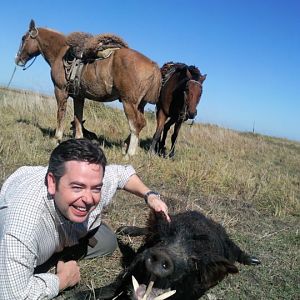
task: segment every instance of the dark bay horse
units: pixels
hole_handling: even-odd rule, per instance
[[[57,102],[57,124],[55,137],[59,143],[62,140],[64,127],[63,123],[66,111],[67,100],[70,95],[74,101],[74,112],[75,138],[83,137],[83,132],[82,125],[84,102],[85,98],[102,102],[110,102],[118,99],[122,102],[125,114],[128,120],[130,132],[124,152],[129,156],[134,155],[138,146],[139,138],[139,133],[146,124],[144,116],[144,107],[147,102],[153,104],[157,103],[161,86],[161,74],[158,65],[140,53],[130,48],[121,48],[114,51],[108,58],[91,60],[84,64],[81,72],[79,92],[75,95],[69,92],[64,65],[64,60],[70,47],[67,42],[67,36],[53,30],[45,28],[36,28],[35,23],[32,19],[29,25],[29,29],[23,37],[20,47],[15,60],[16,64],[20,66],[24,66],[31,59],[41,54],[50,66],[55,95]]]
[[[157,127],[151,144],[150,151],[166,157],[166,152],[165,143],[168,131],[174,123],[174,132],[171,138],[171,149],[169,155],[170,158],[174,156],[176,140],[182,123],[188,119],[195,119],[197,112],[197,106],[200,100],[202,93],[202,85],[207,75],[202,75],[198,68],[181,63],[168,62],[162,66],[161,70],[163,81],[159,100],[156,106],[157,110],[156,114],[157,122]]]

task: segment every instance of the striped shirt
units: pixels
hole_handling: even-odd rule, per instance
[[[89,231],[101,224],[101,211],[112,199],[117,190],[123,188],[128,180],[136,171],[129,165],[110,165],[106,167],[101,194],[101,201],[84,223],[73,223],[64,218],[55,207],[53,197],[48,194],[44,180],[48,167],[34,166],[21,167],[9,177],[3,185],[0,194],[0,300],[25,299],[51,299],[59,294],[59,281],[57,275],[49,273],[34,274],[34,268],[46,262],[55,252],[59,252],[65,247],[77,244],[80,238],[86,235]]]

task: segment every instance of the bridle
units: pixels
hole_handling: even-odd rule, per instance
[[[188,85],[191,81],[192,82],[202,87],[202,84],[198,81],[193,79],[189,79],[185,81],[184,96],[184,103],[182,111],[180,112],[179,119],[185,121],[188,113],[188,109],[187,96]]]
[[[33,39],[36,39],[38,35],[39,32],[37,28],[33,28],[35,29],[33,30],[28,31],[29,37]],[[21,54],[21,50],[23,49],[24,42],[25,43],[28,38],[27,36],[24,41],[22,40],[20,44],[19,49],[17,53],[17,57]],[[28,68],[32,66],[35,61],[37,57],[38,56],[34,56],[34,58],[28,66],[26,68],[26,64],[29,60],[33,59],[32,58],[27,61],[24,65],[23,70],[27,70]],[[43,55],[41,49],[39,49],[42,55]]]

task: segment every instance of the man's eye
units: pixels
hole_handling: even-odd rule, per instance
[[[100,187],[98,187],[91,190],[95,193],[100,193],[102,188]]]
[[[73,186],[72,189],[74,192],[78,192],[82,191],[82,187],[78,186]]]

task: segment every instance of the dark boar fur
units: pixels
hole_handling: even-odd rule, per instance
[[[175,294],[167,299],[187,299],[191,300],[200,298],[206,291],[220,282],[229,274],[239,273],[234,263],[238,262],[246,265],[255,265],[260,263],[258,259],[249,255],[241,250],[229,237],[223,227],[198,211],[188,211],[171,216],[171,223],[167,222],[163,215],[159,213],[151,213],[147,228],[129,227],[123,227],[118,230],[119,234],[134,236],[145,234],[145,242],[136,252],[128,245],[120,243],[120,249],[124,253],[123,262],[124,270],[112,285],[95,290],[97,299],[110,299],[120,294],[116,299],[141,299],[141,297],[134,294],[132,286],[132,274],[137,279],[143,290],[150,280],[154,280],[154,287],[152,295],[147,299],[151,299],[166,290],[176,290]]]

